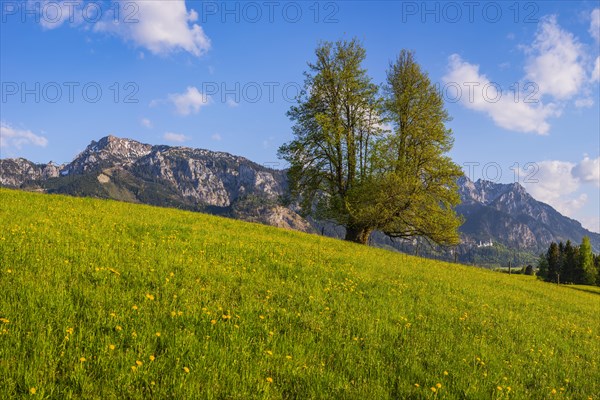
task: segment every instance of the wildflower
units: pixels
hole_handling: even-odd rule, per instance
[[[267,350],[266,353],[267,355],[272,356],[273,354],[273,352],[269,350]]]
[[[73,334],[74,330],[71,326],[70,328],[67,328],[66,331],[67,334]]]
[[[269,377],[267,377],[266,380],[268,383],[273,383],[273,378]]]
[[[512,390],[510,386],[507,386],[506,388],[507,392],[510,392]]]
[[[132,372],[136,372],[137,368],[136,366],[131,366],[131,368]]]
[[[83,363],[84,362],[86,361],[86,358],[84,357],[82,357],[78,360]]]
[[[557,393],[556,389],[552,389],[551,394],[553,394],[553,395]]]
[[[218,322],[214,319],[213,319],[210,321],[212,325],[214,325]]]
[[[183,369],[185,373],[189,373],[190,371],[188,367],[183,367]]]
[[[501,386],[497,386],[497,390],[500,391],[504,390],[503,389]]]
[[[262,321],[263,320],[266,318],[262,315],[259,315],[259,317]]]
[[[431,387],[430,390],[435,393],[436,391],[437,393],[437,389],[435,387]]]
[[[155,385],[155,381],[151,381],[150,383],[153,387]]]
[[[115,328],[115,330],[120,331],[122,330],[122,327],[119,325],[118,324]]]
[[[142,366],[143,364],[143,362],[139,360],[137,360],[136,363],[137,366]]]
[[[291,355],[287,355],[286,358],[286,359],[291,360],[292,358],[292,356]]]
[[[162,336],[161,335],[161,332],[156,332],[155,336],[156,335],[158,337]]]
[[[114,344],[110,344],[109,347],[110,350],[115,350],[115,345]]]
[[[150,355],[149,358],[150,361],[154,361],[155,360],[155,356],[154,355]]]
[[[138,306],[136,305],[134,305],[133,304],[132,309],[137,311],[138,310]]]
[[[4,318],[0,318],[0,322],[7,324],[10,322],[8,319]]]
[[[444,370],[443,375],[447,376],[449,374],[447,373],[449,372],[445,371]]]
[[[438,389],[442,387],[442,384],[441,383],[437,383],[436,386]]]
[[[413,385],[417,388],[418,388],[421,386],[417,383],[416,383]]]
[[[36,393],[36,389],[35,387],[31,387],[29,391],[31,395],[35,395]]]
[[[148,293],[145,296],[147,299],[152,301],[156,298],[154,296]]]

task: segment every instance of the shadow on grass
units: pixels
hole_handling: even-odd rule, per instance
[[[571,285],[561,285],[561,286],[572,289],[597,295],[600,295],[600,287],[591,286]]]

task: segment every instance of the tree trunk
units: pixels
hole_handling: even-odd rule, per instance
[[[367,245],[372,230],[368,227],[354,226],[348,226],[346,229],[346,234],[345,239],[344,240]]]

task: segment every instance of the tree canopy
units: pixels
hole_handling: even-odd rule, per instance
[[[331,220],[346,227],[346,240],[366,243],[372,230],[380,230],[392,237],[423,237],[443,245],[458,244],[459,238],[457,230],[461,222],[453,208],[459,201],[456,181],[463,173],[446,154],[453,145],[452,132],[444,126],[450,119],[445,109],[442,96],[416,62],[413,53],[403,50],[387,70],[387,81],[382,89],[374,84],[363,67],[366,52],[357,40],[321,43],[316,50],[316,62],[308,64],[303,92],[298,99],[298,103],[290,108],[288,115],[293,122],[294,139],[279,149],[279,155],[290,163],[289,174],[292,193],[300,199],[303,211],[322,219]]]

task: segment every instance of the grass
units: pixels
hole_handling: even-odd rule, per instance
[[[528,278],[418,258],[315,236],[184,211],[100,200],[45,195],[0,189],[0,398],[38,397],[58,399],[99,398],[307,399],[312,398],[367,399],[599,399],[599,294],[539,282]]]

